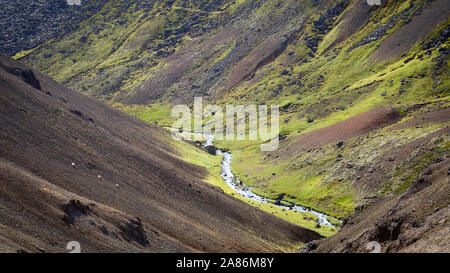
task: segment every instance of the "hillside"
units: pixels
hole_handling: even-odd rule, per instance
[[[346,88],[368,78],[378,82],[377,76],[383,73],[385,66],[380,63],[410,52],[409,59],[422,49],[439,49],[436,44],[412,48],[416,42],[424,41],[435,28],[447,28],[449,7],[447,1],[392,1],[382,6],[369,6],[363,1],[175,1],[109,1],[102,10],[80,24],[78,29],[57,37],[25,57],[25,61],[58,80],[78,90],[106,100],[112,100],[128,104],[146,104],[161,100],[165,102],[189,101],[195,96],[211,97],[212,102],[225,98],[226,102],[248,100],[252,102],[275,100],[281,102],[307,96],[310,92],[337,95]],[[429,57],[436,57],[425,54],[421,64],[408,64],[408,71],[414,67],[426,69]],[[347,71],[342,75],[335,77],[336,71]],[[388,87],[384,84],[374,88],[378,90]],[[397,46],[396,39],[405,39]],[[440,85],[435,93],[443,89]],[[344,92],[349,94],[353,89]]]
[[[365,0],[242,0],[231,1],[211,0],[193,1],[179,0],[106,1],[101,10],[83,21],[74,29],[66,32],[30,51],[19,52],[15,57],[77,91],[87,94],[152,124],[170,127],[175,120],[171,116],[172,106],[181,103],[192,106],[194,97],[203,97],[204,104],[233,105],[280,105],[280,143],[278,151],[262,152],[260,148],[261,141],[215,141],[214,145],[233,153],[233,171],[243,183],[252,187],[255,193],[277,202],[287,202],[308,207],[344,221],[343,229],[335,235],[315,244],[320,252],[365,251],[367,240],[378,240],[385,251],[448,251],[449,234],[433,244],[448,226],[448,190],[450,103],[449,47],[450,27],[450,2],[445,0],[382,0],[380,6],[369,6]],[[272,213],[293,222],[284,210]],[[195,161],[208,166],[209,177],[214,170],[207,161]],[[423,208],[415,207],[414,203],[431,202]],[[311,228],[310,223],[294,222]]]
[[[450,248],[450,239],[448,235],[450,224],[448,220],[450,215],[448,201],[450,186],[448,178],[450,170],[449,158],[440,157],[433,160],[425,171],[421,173],[418,179],[414,181],[408,190],[397,196],[387,196],[378,198],[369,206],[365,209],[360,208],[360,212],[349,219],[339,233],[322,241],[309,243],[307,249],[316,252],[339,252],[365,252],[373,250],[367,246],[368,242],[375,241],[379,243],[383,252],[431,253],[447,253]],[[447,127],[446,131],[447,135],[450,131]]]
[[[0,61],[0,112],[1,116],[0,151],[0,252],[67,252],[66,245],[71,241],[79,241],[84,252],[255,252],[291,251],[309,240],[320,238],[317,233],[298,227],[237,200],[203,181],[207,175],[206,168],[180,160],[180,145],[191,146],[176,141],[164,130],[134,118],[84,95],[71,91],[48,77],[1,54]]]
[[[0,0],[0,52],[12,56],[19,52],[31,50],[61,33],[67,33],[75,30],[79,23],[100,11],[108,0],[83,0],[83,5],[69,5],[70,0],[24,0],[18,1]]]

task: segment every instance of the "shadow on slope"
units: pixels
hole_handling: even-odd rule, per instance
[[[84,251],[97,252],[180,252],[202,251],[213,252],[244,252],[291,251],[295,246],[319,237],[316,233],[291,224],[243,203],[202,181],[207,172],[201,167],[184,162],[176,157],[176,152],[171,146],[172,137],[161,129],[138,120],[93,99],[67,89],[46,76],[6,57],[0,56],[0,86],[2,94],[0,98],[1,131],[0,136],[0,231],[1,251],[52,252],[64,252],[68,241],[79,241]],[[14,70],[28,71],[26,75],[33,74],[41,89],[35,88],[24,80],[23,76],[8,72]]]

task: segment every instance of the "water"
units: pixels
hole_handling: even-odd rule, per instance
[[[274,205],[274,203],[270,200],[264,197],[258,195],[253,192],[251,187],[247,186],[236,177],[232,172],[231,164],[232,160],[232,154],[217,149],[216,154],[223,155],[222,167],[222,171],[221,176],[226,184],[240,195],[243,197],[256,202],[269,204]],[[288,206],[280,205],[276,205],[279,207],[287,210],[291,210],[306,213],[310,213],[318,217],[317,223],[322,226],[323,225],[335,228],[338,228],[333,225],[327,220],[327,215],[317,211],[297,205]],[[212,135],[197,133],[184,132],[182,133],[201,136],[206,139],[203,145],[205,147],[212,146],[214,136]]]

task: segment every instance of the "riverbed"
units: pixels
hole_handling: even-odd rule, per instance
[[[252,191],[252,187],[245,185],[237,176],[233,174],[231,165],[232,161],[232,154],[221,150],[217,148],[216,154],[224,156],[221,164],[222,168],[221,176],[226,184],[240,195],[245,198],[261,203],[265,203],[275,205],[283,209],[296,211],[304,213],[310,213],[318,217],[317,223],[322,226],[323,225],[335,228],[339,228],[329,222],[326,214],[301,206],[292,204],[290,206],[278,205],[274,204],[274,201],[258,195]],[[214,137],[213,135],[187,132],[183,132],[183,134],[188,134],[200,136],[206,140],[202,144],[205,148],[213,146]]]

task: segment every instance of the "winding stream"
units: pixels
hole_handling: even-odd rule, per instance
[[[231,188],[235,190],[238,194],[245,198],[261,203],[265,203],[275,205],[271,200],[256,194],[252,191],[252,188],[247,186],[236,177],[232,172],[231,163],[232,159],[232,155],[230,153],[219,150],[216,150],[216,154],[223,155],[222,167],[222,171],[221,176],[226,184]],[[288,210],[292,210],[305,213],[310,213],[318,217],[317,224],[337,228],[327,220],[327,215],[317,211],[297,205],[288,206],[280,205],[276,205],[279,207]],[[212,135],[198,133],[184,132],[182,133],[196,135],[206,138],[203,144],[205,148],[213,145],[214,136]]]

